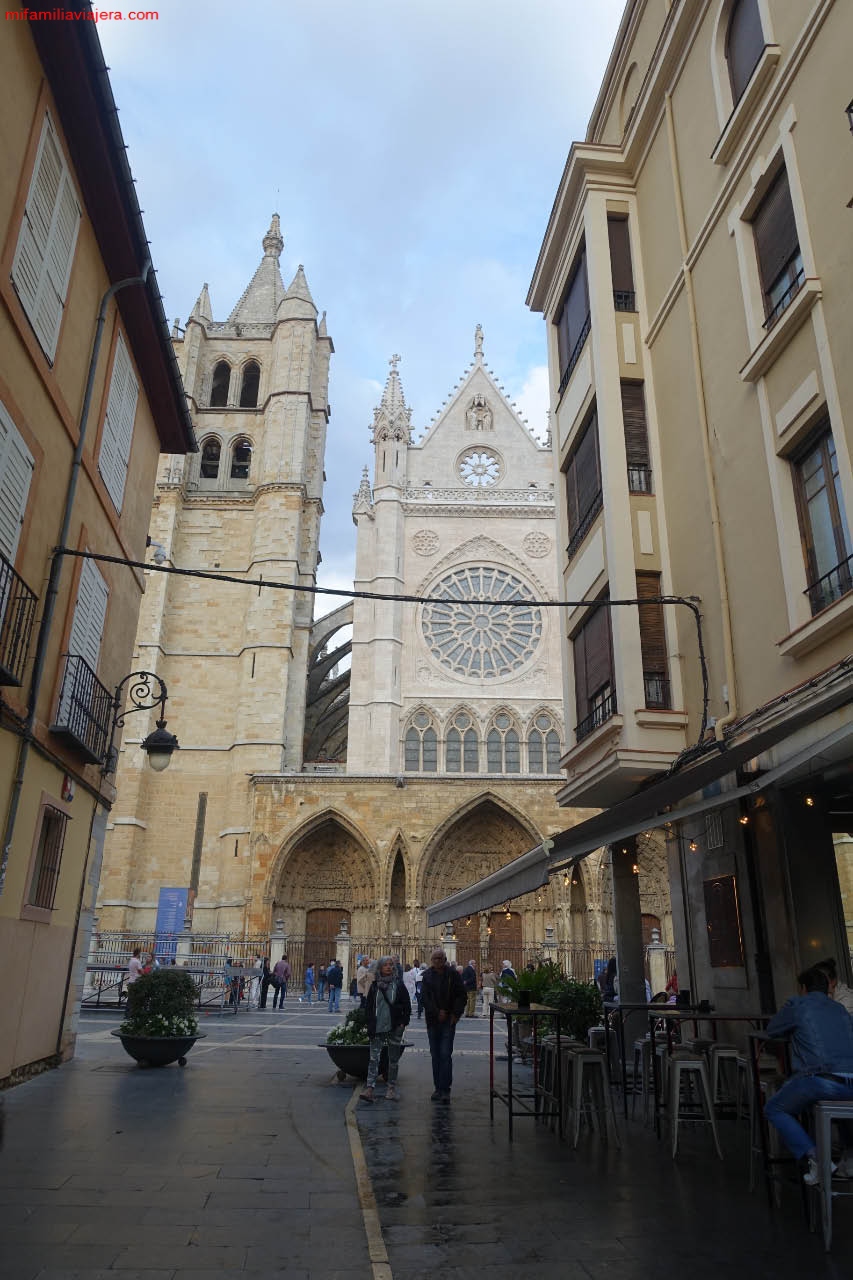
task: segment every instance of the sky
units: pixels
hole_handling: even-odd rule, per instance
[[[280,267],[287,286],[300,262],[334,341],[319,585],[352,587],[355,549],[352,502],[365,463],[372,467],[370,428],[394,352],[401,356],[400,372],[416,439],[426,428],[473,357],[475,325],[483,325],[485,359],[536,435],[544,438],[548,400],[544,320],[526,309],[525,298],[570,143],[583,137],[624,6],[624,0],[271,0],[159,0],[157,21],[98,24],[167,315],[184,323],[204,282],[208,282],[215,320],[225,320],[263,257],[261,241],[274,211],[279,213],[285,244]]]

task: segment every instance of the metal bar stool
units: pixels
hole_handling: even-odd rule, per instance
[[[832,1121],[845,1120],[853,1124],[853,1101],[841,1102],[820,1101],[814,1105],[814,1120],[816,1147],[816,1157],[819,1173],[819,1182],[815,1190],[819,1198],[825,1250],[830,1251],[832,1238],[832,1202],[834,1197],[853,1196],[853,1189],[842,1190],[832,1187],[831,1137]],[[845,1181],[844,1186],[850,1189],[850,1183]]]
[[[723,1158],[718,1135],[707,1067],[704,1058],[698,1055],[680,1052],[672,1055],[669,1062],[670,1084],[670,1120],[672,1136],[672,1155],[674,1159],[677,1154],[679,1121],[706,1123],[710,1125],[718,1157]],[[694,1083],[698,1091],[698,1104],[691,1099],[683,1098],[684,1094],[691,1093]]]
[[[570,1082],[569,1104],[573,1122],[573,1146],[577,1148],[582,1121],[586,1117],[593,1129],[598,1129],[604,1139],[608,1140],[607,1122],[609,1114],[612,1124],[614,1141],[617,1147],[621,1147],[616,1121],[612,1094],[608,1084],[604,1052],[570,1046],[568,1052]]]

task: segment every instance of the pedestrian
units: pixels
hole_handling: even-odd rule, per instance
[[[374,1099],[374,1087],[378,1073],[382,1049],[387,1048],[388,1058],[386,1100],[396,1101],[399,1097],[396,1087],[399,1059],[402,1053],[401,1041],[411,1015],[411,1003],[405,984],[397,973],[397,966],[392,956],[384,956],[378,961],[375,978],[368,991],[366,1003],[367,1026],[370,1043],[369,1065],[366,1085],[360,1096],[362,1101],[372,1103]]]
[[[489,1007],[495,1000],[495,994],[498,984],[498,976],[491,968],[483,973],[482,978],[483,1012],[485,1017],[489,1012]]]
[[[261,977],[263,970],[263,962],[260,953],[255,953],[252,967],[253,971],[249,994],[249,1008],[254,1002],[255,1008],[260,1007],[260,987]]]
[[[309,964],[306,969],[304,975],[304,987],[303,1000],[307,1000],[309,1007],[312,1003],[312,998],[316,990],[315,983],[314,964]]]
[[[330,964],[327,969],[328,1003],[328,1012],[333,1013],[339,1013],[341,993],[343,982],[343,969],[339,960],[335,959]]]
[[[503,1003],[508,1003],[511,999],[511,993],[509,985],[509,980],[516,980],[517,976],[516,973],[508,959],[503,959],[501,967],[501,972],[498,978],[498,990],[499,1000]]]
[[[456,966],[448,964],[446,954],[442,948],[436,948],[431,955],[430,966],[422,975],[422,996],[432,1063],[434,1090],[431,1096],[432,1101],[449,1103],[452,1085],[452,1056],[456,1025],[466,1005],[466,993]]]
[[[360,1007],[365,1009],[366,1003],[367,995],[374,978],[371,966],[370,956],[362,956],[356,975],[357,981],[357,990],[360,1000]]]
[[[323,1001],[325,996],[327,976],[327,965],[319,965],[317,972],[317,993],[318,1003]]]
[[[273,1005],[274,1011],[278,1005],[279,1011],[284,1011],[288,983],[292,975],[292,971],[286,954],[275,965],[273,971],[273,984],[274,988]]]
[[[608,962],[604,970],[599,976],[597,980],[602,996],[603,1001],[615,1001],[618,994],[617,964],[616,957],[612,956]]]
[[[138,947],[133,950],[132,955],[128,963],[126,981],[128,987],[138,979],[144,973],[143,964],[141,960],[141,949]]]
[[[470,959],[463,969],[461,975],[466,994],[466,1007],[465,1016],[471,1018],[476,1017],[477,981],[476,965],[474,959]]]
[[[260,979],[260,994],[258,1008],[264,1010],[266,1008],[269,986],[271,985],[273,976],[269,961],[269,957],[263,957]]]
[[[417,987],[419,979],[419,969],[407,963],[404,968],[403,980],[410,999],[410,1005],[414,1011],[417,1000]]]
[[[415,996],[417,1004],[417,1019],[420,1020],[423,1013],[422,988],[422,980],[426,967],[419,964],[419,962],[415,962],[414,968],[417,975],[415,983]]]
[[[792,1075],[765,1104],[765,1117],[779,1132],[785,1145],[797,1159],[808,1160],[803,1182],[815,1186],[819,1181],[815,1142],[797,1119],[818,1101],[853,1102],[853,1022],[842,1005],[830,998],[827,974],[816,966],[798,976],[800,994],[788,1000],[768,1023],[767,1032],[772,1038],[790,1037]],[[841,1176],[853,1177],[853,1123],[838,1122],[844,1149],[839,1169]]]

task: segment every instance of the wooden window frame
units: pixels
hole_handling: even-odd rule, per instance
[[[569,281],[554,321],[557,330],[560,391],[564,389],[580,353],[589,330],[590,314],[590,305],[585,243],[582,243],[575,258]]]
[[[582,622],[572,637],[577,724],[575,731],[577,742],[581,741],[616,713],[615,670],[613,657],[612,636],[609,601],[609,591],[605,591],[586,613]],[[597,660],[590,655],[590,638],[600,640],[592,631],[603,628],[606,638],[606,661],[599,656]],[[587,727],[586,722],[600,713],[601,719]],[[597,643],[595,653],[601,655],[604,644]],[[591,679],[590,670],[597,678]]]
[[[768,185],[750,219],[752,229],[765,314],[764,328],[771,328],[787,308],[805,280],[805,273],[799,235],[791,196],[787,170],[783,163]]]
[[[603,492],[596,406],[593,404],[564,467],[568,539],[567,555],[570,560],[577,551],[603,503]],[[581,491],[578,481],[580,476],[581,456],[588,444],[588,436],[593,431],[594,464],[597,483],[587,493]]]
[[[647,709],[671,710],[671,700],[665,624],[663,605],[658,602],[638,605],[639,624],[645,703]],[[659,572],[636,572],[637,599],[645,599],[661,595],[661,576]]]
[[[611,271],[611,279],[615,309],[632,313],[636,311],[634,278],[628,214],[607,213],[607,224]]]
[[[838,490],[837,454],[829,417],[824,417],[790,460],[795,502],[807,579],[806,593],[814,615],[853,589],[852,567],[850,563],[852,549],[849,542],[849,527],[846,515]],[[821,450],[824,475],[824,490],[830,517],[837,563],[819,574],[813,528],[801,467],[807,457],[817,449]],[[834,572],[839,572],[839,592],[824,604],[820,603],[823,597],[815,594],[818,583]],[[833,456],[837,464],[834,472],[832,463]]]
[[[621,380],[620,387],[624,436],[625,442],[629,492],[650,494],[654,492],[650,459],[647,420],[643,381]]]

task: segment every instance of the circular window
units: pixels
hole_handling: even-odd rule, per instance
[[[443,666],[458,675],[480,679],[491,679],[510,674],[524,665],[537,649],[542,635],[542,615],[528,586],[517,576],[501,569],[482,567],[471,567],[457,570],[438,581],[431,594],[447,598],[424,606],[421,622],[423,636],[432,656]],[[524,603],[510,604],[510,600]]]
[[[502,470],[500,459],[492,450],[479,448],[471,448],[464,451],[458,462],[458,472],[464,483],[473,487],[487,487],[496,484],[500,478]]]

